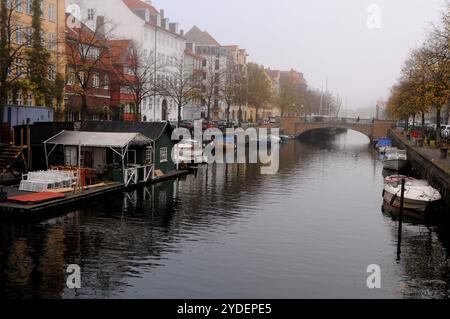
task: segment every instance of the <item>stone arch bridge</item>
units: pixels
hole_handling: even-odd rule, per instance
[[[284,134],[289,135],[299,136],[306,132],[318,129],[335,128],[350,129],[361,133],[369,137],[370,141],[382,138],[386,138],[390,129],[395,126],[395,121],[375,120],[360,120],[359,122],[355,119],[350,119],[342,120],[336,119],[325,122],[314,122],[306,121],[302,118],[282,118],[281,121],[282,129]]]

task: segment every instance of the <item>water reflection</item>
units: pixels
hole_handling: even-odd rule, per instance
[[[304,136],[302,140],[289,142],[280,148],[280,171],[277,175],[262,176],[258,164],[213,165],[201,168],[197,175],[163,183],[109,198],[59,218],[33,224],[0,223],[0,298],[100,298],[104,297],[171,298],[221,297],[238,298],[351,298],[448,297],[448,226],[428,226],[406,223],[404,234],[402,260],[396,264],[396,220],[380,213],[383,178],[381,164],[363,136],[350,132],[334,136]],[[367,290],[365,268],[372,263],[381,264],[383,271],[383,288],[379,291]],[[74,291],[65,287],[65,266],[78,263],[82,269],[82,289]]]

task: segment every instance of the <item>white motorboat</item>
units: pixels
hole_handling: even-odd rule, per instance
[[[207,162],[203,154],[203,145],[201,142],[191,139],[187,139],[181,141],[173,147],[173,160],[175,164],[201,164]]]
[[[381,147],[378,149],[380,154],[384,156],[386,153],[387,152],[391,152],[399,150],[397,147],[384,146],[386,147]]]
[[[406,150],[402,150],[394,148],[390,148],[385,150],[385,154],[382,159],[383,163],[383,167],[386,169],[397,171],[404,169],[407,165],[407,154]]]
[[[423,180],[418,180],[414,178],[400,175],[394,175],[392,176],[388,176],[385,180],[383,195],[384,201],[389,205],[396,208],[400,208],[402,179],[405,179],[404,205],[404,209],[418,211],[423,213],[431,203],[438,201],[442,199],[440,192],[429,185],[427,181]]]

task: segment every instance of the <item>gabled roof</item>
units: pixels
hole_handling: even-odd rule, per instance
[[[137,10],[148,9],[150,14],[151,15],[155,15],[159,13],[157,9],[148,3],[143,1],[137,0],[122,0],[124,4],[132,10]]]
[[[80,131],[103,132],[124,132],[140,133],[145,136],[155,141],[159,139],[163,134],[166,130],[170,136],[172,132],[172,126],[167,122],[133,122],[111,121],[86,121],[81,127]]]
[[[157,26],[153,21],[145,21],[144,17],[138,14],[138,11],[147,9],[148,10],[150,15],[156,15],[161,13],[154,7],[148,3],[144,1],[138,0],[122,0],[125,5],[137,16],[147,25],[158,29],[176,36],[179,38],[185,39],[184,38],[181,34],[174,32],[173,33],[170,29],[162,28],[161,26]]]
[[[139,133],[121,133],[99,132],[77,131],[61,131],[61,132],[44,142],[44,144],[75,146],[80,145],[86,147],[101,147],[124,148],[128,145],[132,145],[147,146],[151,145],[152,140],[149,138]]]
[[[198,45],[205,45],[222,46],[206,31],[201,31],[197,26],[193,26],[185,35],[186,39],[195,43]]]

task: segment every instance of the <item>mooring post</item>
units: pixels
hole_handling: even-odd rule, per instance
[[[405,179],[403,178],[401,182],[401,188],[400,207],[399,218],[398,237],[397,257],[398,259],[396,260],[400,260],[401,249],[402,231],[403,217],[404,203],[405,183]]]

